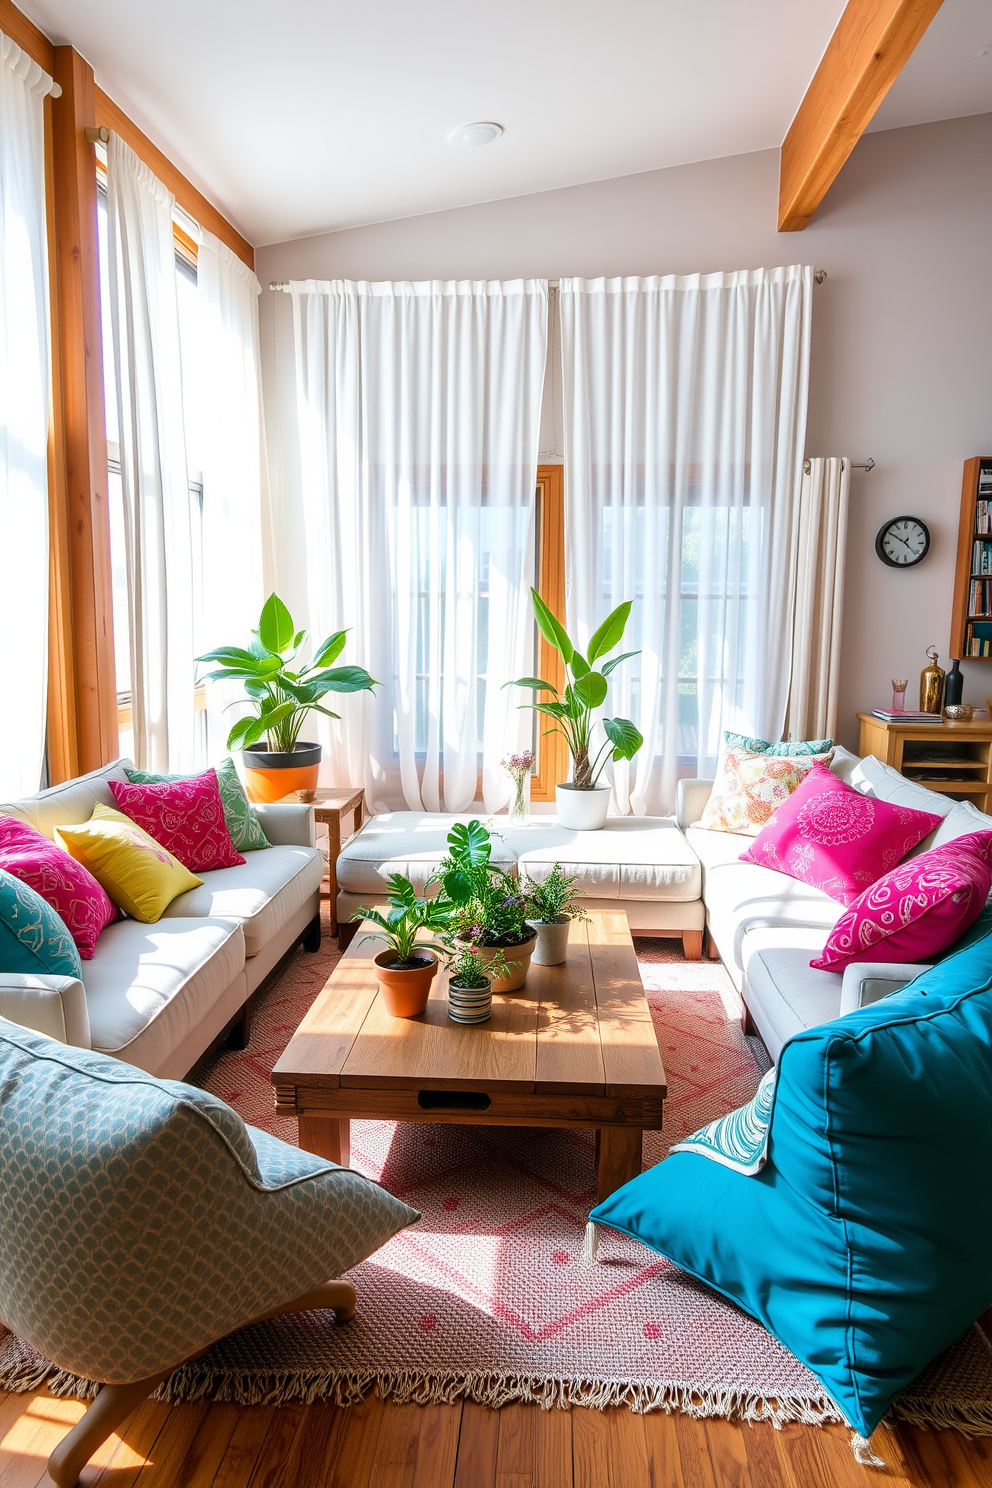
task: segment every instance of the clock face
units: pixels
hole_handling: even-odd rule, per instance
[[[878,532],[875,543],[876,553],[883,562],[892,567],[910,567],[920,562],[927,554],[930,544],[930,531],[921,519],[909,516],[901,516],[888,521]]]

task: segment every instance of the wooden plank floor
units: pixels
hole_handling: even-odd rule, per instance
[[[440,1406],[392,1405],[371,1397],[349,1410],[327,1405],[249,1408],[207,1403],[170,1407],[147,1401],[86,1469],[80,1483],[108,1488],[871,1488],[874,1483],[904,1488],[992,1488],[992,1439],[969,1440],[953,1432],[930,1433],[907,1427],[877,1432],[872,1444],[888,1464],[884,1471],[858,1466],[843,1428],[751,1427],[659,1413],[639,1417],[624,1409],[559,1411],[515,1404],[496,1412],[471,1403]],[[36,1393],[0,1397],[0,1488],[34,1488],[51,1484],[44,1467],[47,1454],[84,1407]]]

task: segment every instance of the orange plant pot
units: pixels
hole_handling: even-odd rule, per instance
[[[402,969],[389,967],[386,963],[395,958],[395,951],[387,950],[376,955],[374,963],[386,1012],[393,1017],[410,1018],[421,1015],[425,1010],[430,997],[431,986],[438,969],[438,961],[431,952],[424,953],[424,964],[415,968]]]
[[[251,800],[260,803],[274,803],[298,791],[316,791],[320,767],[316,765],[285,769],[257,769],[245,767],[247,793]]]
[[[249,799],[262,803],[274,803],[298,792],[305,793],[299,799],[312,800],[317,787],[322,747],[317,743],[300,742],[292,752],[270,751],[266,745],[259,744],[242,752]]]

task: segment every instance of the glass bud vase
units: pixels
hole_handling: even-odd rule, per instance
[[[509,809],[509,820],[515,824],[520,824],[526,822],[529,812],[530,790],[530,774],[526,772],[517,776],[514,781],[514,788]]]

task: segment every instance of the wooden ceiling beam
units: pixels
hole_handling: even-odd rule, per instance
[[[941,5],[942,0],[849,0],[783,143],[780,167],[779,231],[801,231],[809,221]]]

